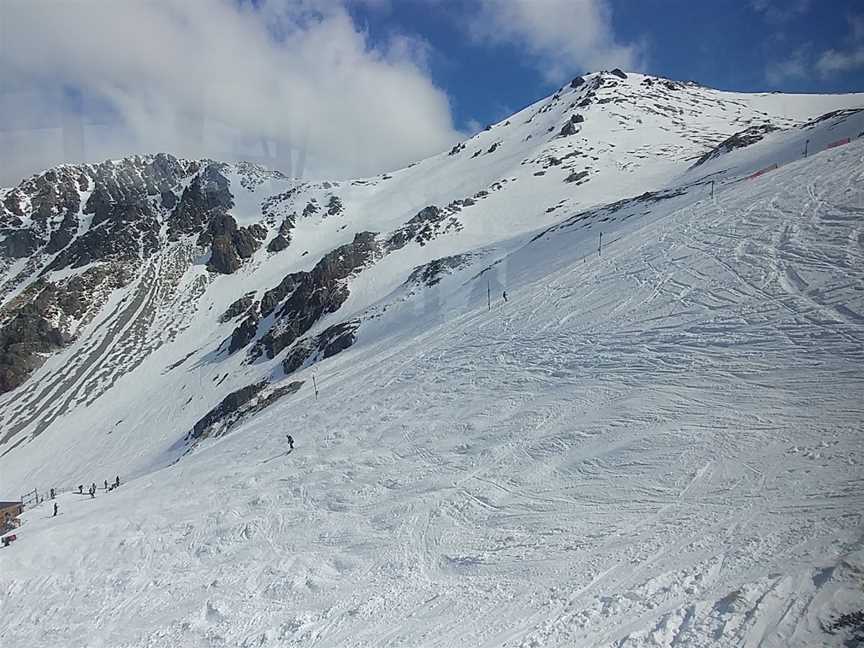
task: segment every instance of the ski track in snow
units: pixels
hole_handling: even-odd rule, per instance
[[[614,647],[839,645],[840,638],[823,632],[826,610],[860,605],[864,558],[862,421],[864,417],[864,276],[861,272],[864,177],[859,146],[857,169],[823,166],[775,172],[772,178],[733,188],[625,232],[605,252],[528,283],[508,287],[510,303],[466,312],[415,337],[333,359],[318,402],[304,392],[173,466],[91,499],[63,493],[58,520],[42,505],[30,513],[20,541],[0,554],[0,644],[16,646],[459,646],[486,647],[607,646]],[[77,401],[112,378],[97,373],[108,337],[127,336],[129,352],[144,341],[160,289],[155,266],[90,345],[50,384],[25,390],[3,414],[24,428],[53,414],[58,394]],[[293,454],[279,457],[286,430],[299,441]]]

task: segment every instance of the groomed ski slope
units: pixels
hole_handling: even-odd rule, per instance
[[[838,615],[862,609],[864,357],[864,139],[758,177],[661,208],[611,236],[601,257],[575,229],[553,232],[521,248],[499,266],[510,300],[486,311],[485,278],[446,284],[437,304],[414,304],[431,313],[426,331],[357,346],[318,367],[319,399],[308,388],[179,462],[94,499],[64,493],[59,518],[51,519],[47,504],[28,512],[16,543],[0,552],[0,643],[6,648],[42,646],[178,647],[195,646],[418,646],[441,647],[652,646],[839,646],[848,635],[825,632]],[[283,455],[288,431],[299,444],[291,455]]]

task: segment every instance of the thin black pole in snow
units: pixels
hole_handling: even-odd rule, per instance
[[[808,157],[809,140],[808,138],[805,142],[804,152],[804,156],[805,158]]]
[[[598,256],[601,256],[602,250],[602,232],[600,232],[599,237],[598,252]]]
[[[487,301],[488,309],[491,313],[491,281],[487,281]]]
[[[318,391],[316,377],[313,373],[312,377],[315,396],[316,402],[318,398]]]
[[[714,200],[715,194],[715,182],[713,179],[711,182],[711,199]]]

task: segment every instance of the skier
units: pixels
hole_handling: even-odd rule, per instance
[[[108,484],[107,480],[104,480],[104,488],[107,492],[108,488]]]
[[[94,493],[96,492],[97,488],[97,487],[94,481],[91,486],[92,489]]]
[[[115,488],[118,488],[120,485],[120,480],[119,476],[116,476],[115,482],[114,484]]]
[[[503,299],[505,303],[508,301],[507,292],[505,291],[503,291]]]
[[[293,451],[294,446],[294,442],[293,437],[289,434],[287,435],[287,439],[289,446],[289,452]]]
[[[59,507],[57,502],[54,502],[53,512],[53,516],[55,517],[58,515],[58,511]]]
[[[89,489],[89,493],[91,498],[95,498],[95,485],[94,485]]]
[[[79,494],[83,494],[83,485],[79,485]]]

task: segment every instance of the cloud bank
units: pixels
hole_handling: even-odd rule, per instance
[[[605,0],[479,0],[480,10],[470,22],[469,29],[474,37],[483,42],[516,44],[524,48],[548,81],[557,83],[577,73],[617,67],[629,70],[638,70],[644,67],[644,48],[638,44],[617,42],[613,29],[611,8]]]
[[[62,0],[51,2],[6,0],[0,34],[0,186],[12,185],[25,175],[60,162],[93,161],[135,153],[166,151],[183,156],[223,159],[253,159],[292,174],[346,177],[377,173],[441,151],[460,136],[454,128],[447,95],[431,81],[425,63],[427,44],[408,35],[398,35],[382,46],[373,46],[338,2],[325,0]]]

